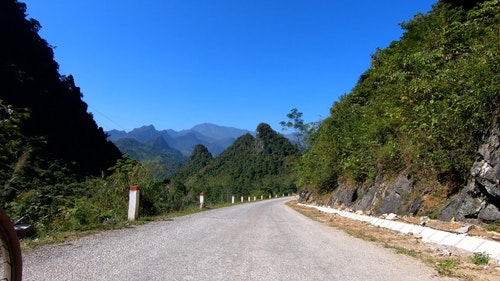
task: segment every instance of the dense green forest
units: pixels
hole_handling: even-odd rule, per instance
[[[343,185],[362,192],[374,184],[380,176],[390,183],[391,178],[403,173],[410,179],[416,181],[416,189],[406,198],[427,195],[428,212],[433,211],[465,185],[471,167],[485,133],[499,113],[498,109],[500,97],[500,4],[498,0],[486,1],[441,1],[435,4],[432,11],[426,14],[418,14],[411,20],[400,25],[406,31],[400,40],[392,42],[388,48],[376,50],[372,57],[371,66],[360,78],[357,84],[350,93],[343,96],[331,107],[330,114],[309,137],[310,149],[299,159],[297,172],[298,184],[317,194],[331,193]]]

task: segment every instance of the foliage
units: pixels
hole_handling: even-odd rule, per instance
[[[114,141],[114,144],[119,148],[121,152],[142,163],[156,163],[162,169],[155,171],[157,172],[156,176],[161,177],[167,177],[171,175],[185,163],[185,157],[178,151],[169,147],[168,146],[162,137],[159,137],[165,145],[151,145],[137,141],[137,140],[129,138],[125,138]]]
[[[140,215],[155,215],[177,209],[170,206],[172,202],[167,199],[169,192],[163,182],[153,175],[153,168],[145,166],[124,156],[109,170],[110,176],[101,178],[91,177],[81,182],[62,182],[24,191],[19,194],[14,201],[6,204],[6,208],[15,219],[23,216],[29,221],[34,222],[39,233],[43,234],[55,231],[72,230],[85,230],[99,227],[105,224],[123,221],[127,218],[129,186],[136,185],[140,186]]]
[[[453,274],[453,270],[461,263],[456,259],[442,258],[437,261],[434,267],[440,275],[449,276]]]
[[[29,113],[22,113],[11,108],[11,106],[3,105],[2,100],[0,100],[0,171],[0,183],[3,183],[2,193],[0,194],[1,202],[11,201],[17,190],[14,183],[17,179],[18,175],[22,173],[22,169],[25,164],[30,152],[30,149],[19,128],[19,123],[24,119],[29,118]]]
[[[17,108],[28,109],[31,117],[23,119],[18,123],[23,139],[30,140],[29,144],[33,151],[32,157],[42,158],[67,163],[66,168],[71,169],[75,176],[97,175],[114,164],[121,155],[119,151],[112,143],[108,142],[102,128],[98,128],[91,114],[87,112],[87,104],[82,101],[83,94],[76,85],[72,75],[67,76],[59,74],[52,47],[37,34],[41,26],[39,22],[33,19],[26,19],[26,5],[13,0],[1,1],[0,8],[0,36],[3,40],[2,51],[0,58],[0,94],[4,104]]]
[[[204,167],[211,161],[213,160],[213,157],[206,146],[199,144],[194,147],[194,149],[186,164],[177,171],[173,177],[180,181],[184,181]]]
[[[299,112],[297,108],[293,108],[287,115],[288,121],[281,121],[280,124],[283,130],[285,131],[289,129],[294,129],[293,135],[295,136],[295,140],[297,144],[301,150],[305,150],[307,148],[303,140],[308,136],[309,129],[310,131],[311,124],[304,124],[302,117],[303,113]]]
[[[321,193],[335,190],[340,179],[362,185],[373,183],[378,174],[392,175],[403,171],[422,180],[435,181],[447,186],[463,186],[483,134],[498,113],[500,86],[500,3],[495,1],[478,1],[477,5],[466,8],[456,4],[452,6],[444,1],[438,2],[429,14],[417,14],[411,21],[400,24],[405,31],[401,40],[393,42],[384,50],[378,49],[373,55],[370,69],[363,73],[351,93],[343,96],[331,107],[330,114],[310,136],[311,147],[300,159],[297,165],[297,174],[300,185]],[[458,192],[450,188],[449,193]]]
[[[490,258],[488,254],[484,252],[475,252],[470,258],[470,260],[473,264],[478,265],[487,265],[489,262]]]
[[[294,163],[300,152],[289,140],[273,131],[269,125],[263,123],[258,125],[256,138],[249,134],[244,135],[237,139],[231,146],[213,160],[205,147],[200,146],[194,151],[185,167],[174,174],[173,179],[183,182],[189,190],[189,194],[193,197],[204,191],[207,204],[214,204],[220,202],[226,202],[230,200],[231,195],[240,196],[266,196],[284,193],[291,193],[296,191],[294,172]]]
[[[28,220],[36,222],[38,230],[42,231],[90,225],[99,221],[102,209],[94,208],[91,190],[98,179],[87,181],[87,177],[104,176],[105,171],[114,164],[121,154],[113,144],[107,141],[102,128],[98,128],[91,114],[87,113],[87,106],[82,100],[82,94],[71,75],[66,76],[59,74],[52,47],[37,34],[42,25],[34,19],[26,19],[26,5],[13,0],[0,1],[0,36],[3,40],[0,59],[0,182],[2,189],[0,196],[1,207],[5,208],[14,219],[24,216]]]

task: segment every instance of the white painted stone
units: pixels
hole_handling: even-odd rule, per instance
[[[415,234],[419,234],[420,235],[425,229],[426,231],[426,228],[422,226],[418,225],[414,225],[411,231],[411,232]]]
[[[131,186],[129,192],[129,196],[128,215],[128,220],[130,221],[134,221],[137,219],[139,210],[139,187],[137,186]]]
[[[385,218],[385,219],[389,220],[393,220],[397,218],[397,215],[393,213],[388,214]]]
[[[486,240],[480,238],[474,237],[466,237],[457,244],[455,246],[461,249],[468,250],[466,251],[472,252],[476,251],[476,249],[480,247]]]
[[[463,234],[468,233],[473,227],[472,225],[468,225],[461,227],[453,231],[461,234]]]
[[[450,235],[451,235],[451,233],[443,231],[437,230],[435,230],[435,232],[427,238],[430,241],[435,243],[439,243],[444,240],[444,239]]]
[[[397,223],[393,221],[389,221],[386,225],[385,227],[389,229],[392,229],[396,224]]]
[[[313,207],[321,211],[328,213],[337,214],[341,216],[371,223],[372,225],[392,229],[404,233],[412,233],[416,238],[420,238],[425,242],[432,242],[438,244],[449,246],[453,246],[457,248],[471,252],[485,252],[490,255],[490,258],[498,264],[500,264],[500,243],[476,237],[470,237],[465,234],[458,234],[442,231],[419,225],[415,225],[393,221],[365,215],[361,215],[335,209],[302,204],[301,206]],[[384,214],[383,218],[390,215]]]
[[[382,223],[381,222],[380,227],[388,228],[388,226],[390,223],[391,222],[384,219]]]
[[[401,232],[401,231],[405,226],[405,224],[400,222],[395,222],[395,224],[390,228],[395,231]]]
[[[409,224],[404,224],[404,226],[400,229],[400,233],[401,232],[405,234],[407,234],[411,232],[411,233],[415,233],[412,231],[415,227],[416,226]]]
[[[499,255],[500,255],[500,243],[499,243],[492,241],[488,241],[490,240],[486,241],[477,248],[474,252],[485,252],[489,254],[491,258],[492,257],[495,257]]]
[[[450,235],[441,241],[441,245],[454,246],[456,245],[466,237],[468,236],[465,234],[450,234]]]
[[[430,228],[425,227],[423,231],[419,233],[425,241],[425,239],[426,239],[435,233],[435,230]]]

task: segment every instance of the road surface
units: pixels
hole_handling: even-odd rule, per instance
[[[358,239],[309,219],[284,205],[288,199],[283,198],[217,209],[159,222],[96,234],[66,243],[41,247],[24,253],[24,280],[40,281],[45,280],[196,280],[330,280],[373,280],[396,281],[413,280],[417,281],[440,280],[429,267],[410,257],[396,254],[392,250]]]

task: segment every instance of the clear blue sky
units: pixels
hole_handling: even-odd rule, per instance
[[[55,48],[55,58],[63,75],[73,75],[96,122],[106,130],[116,129],[129,131],[134,128],[151,124],[158,129],[188,129],[197,124],[208,123],[253,130],[263,121],[280,132],[279,122],[284,120],[292,108],[298,108],[307,123],[328,117],[330,107],[340,96],[351,91],[361,74],[369,68],[370,58],[377,48],[384,48],[401,37],[402,31],[398,23],[411,20],[417,12],[427,13],[438,0],[389,1],[385,0],[313,0],[150,0],[146,1],[132,0],[20,0],[28,5],[28,16],[36,19],[43,25],[39,34]]]

